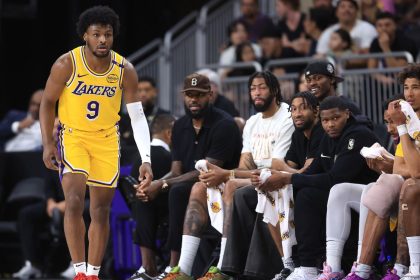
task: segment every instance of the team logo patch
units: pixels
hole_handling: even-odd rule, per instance
[[[210,204],[211,208],[211,209],[213,213],[217,213],[221,211],[221,207],[219,203],[217,202],[213,202]]]
[[[352,138],[350,140],[349,138],[348,146],[348,150],[352,150],[353,149],[355,140]]]
[[[279,214],[279,220],[281,224],[285,218],[285,212],[284,211]]]
[[[333,66],[331,65],[333,64],[328,64],[327,67],[327,71],[332,74],[333,74],[334,70]]]
[[[116,83],[119,79],[119,77],[118,76],[114,74],[111,74],[107,76],[107,82],[112,83]]]

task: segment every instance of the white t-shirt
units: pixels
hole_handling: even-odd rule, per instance
[[[12,138],[6,142],[5,147],[5,152],[14,152],[40,150],[42,147],[42,139],[40,125],[40,121],[36,121],[29,127],[25,128],[20,132]]]
[[[222,52],[220,56],[219,63],[221,65],[229,65],[235,62],[236,62],[236,56],[235,52],[236,48],[235,46],[230,46]],[[262,54],[261,47],[255,43],[251,43],[257,58],[260,58]],[[225,72],[227,68],[220,68],[218,71],[219,75],[221,75]]]
[[[290,146],[292,135],[294,131],[294,127],[290,112],[288,110],[289,105],[285,103],[281,103],[281,106],[277,112],[270,118],[262,118],[262,113],[258,113],[250,117],[246,122],[243,133],[243,146],[242,153],[251,153],[254,161],[258,169],[265,168],[271,168],[272,160],[274,158],[283,160]]]
[[[350,33],[351,39],[352,37],[353,45],[358,49],[367,49],[370,47],[372,40],[378,36],[375,27],[371,24],[365,21],[358,19],[355,25]],[[329,50],[328,44],[329,44],[331,34],[336,30],[340,28],[340,24],[337,23],[324,30],[319,39],[317,45],[316,54],[326,54]]]

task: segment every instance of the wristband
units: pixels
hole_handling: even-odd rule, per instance
[[[397,127],[398,133],[400,137],[405,134],[408,134],[408,132],[407,128],[405,124],[401,124],[403,125],[398,125]]]

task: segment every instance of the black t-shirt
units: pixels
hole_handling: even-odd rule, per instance
[[[412,55],[415,60],[417,55],[417,50],[415,42],[414,42],[409,38],[397,31],[395,36],[396,36],[394,41],[393,42],[390,47],[392,52],[403,51],[408,51]],[[383,52],[379,44],[378,38],[375,38],[372,42],[370,46],[369,52],[374,53]]]
[[[237,168],[242,145],[241,137],[237,126],[232,117],[225,112],[211,106],[204,119],[203,125],[197,135],[193,127],[191,117],[186,115],[177,120],[174,125],[172,133],[172,140],[173,150],[172,148],[173,161],[180,161],[182,164],[182,174],[194,170],[196,161],[207,157],[225,162],[223,168]]]
[[[304,165],[306,160],[310,158],[316,158],[321,140],[325,133],[320,122],[318,122],[313,128],[311,134],[310,139],[307,139],[303,132],[304,131],[296,130],[293,132],[292,137],[291,145],[285,157],[285,161],[292,161],[298,165],[297,169],[301,169]]]
[[[277,26],[283,34],[285,34],[289,40],[290,41],[292,41],[297,39],[302,35],[300,34],[305,33],[304,27],[305,15],[306,14],[301,13],[301,16],[298,24],[296,30],[291,30],[286,23],[286,21],[287,20],[283,19],[278,22],[278,26]]]
[[[232,101],[227,98],[224,96],[219,94],[216,99],[214,104],[214,108],[215,107],[222,110],[226,112],[233,117],[238,117],[239,115],[239,113],[235,107]]]

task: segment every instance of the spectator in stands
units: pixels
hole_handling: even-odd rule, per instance
[[[42,147],[42,143],[39,119],[39,111],[43,90],[41,89],[36,91],[32,94],[27,112],[14,110],[9,111],[0,123],[0,149],[9,152],[25,151],[40,150]]]
[[[380,240],[388,225],[388,220],[396,206],[399,202],[398,220],[397,259],[393,269],[388,271],[384,279],[420,279],[419,264],[420,266],[419,247],[418,210],[411,199],[418,200],[418,193],[410,192],[419,186],[410,179],[403,181],[407,178],[418,178],[418,163],[420,158],[417,144],[408,136],[406,126],[407,118],[401,111],[398,100],[390,103],[388,107],[389,117],[397,127],[400,140],[396,150],[393,171],[394,175],[392,187],[388,192],[384,192],[384,188],[379,185],[372,187],[363,199],[363,204],[370,210],[366,223],[367,227],[364,232],[362,254],[354,270],[347,278],[351,280],[369,279],[373,273],[372,265]],[[399,81],[404,84],[404,97],[411,106],[418,117],[420,117],[420,66],[415,64],[407,67],[399,74]],[[401,237],[406,237],[410,256],[410,262],[405,252],[407,246]],[[410,208],[401,207],[406,203],[410,203]],[[388,182],[391,178],[382,178]],[[410,269],[406,266],[411,263]],[[407,276],[402,276],[408,272]]]
[[[331,8],[331,9],[333,8],[333,4],[332,2],[334,1],[330,0],[313,0],[313,5],[315,8],[322,7]]]
[[[258,59],[257,58],[250,42],[245,42],[236,46],[235,54],[236,58],[236,62],[254,62]],[[256,71],[255,67],[251,66],[247,67],[235,68],[228,72],[227,75],[228,77],[243,76],[248,76],[252,74]]]
[[[266,28],[261,34],[259,39],[259,43],[262,49],[263,56],[260,61],[263,66],[264,67],[269,60],[273,60],[277,59],[298,57],[300,56],[296,51],[291,48],[283,47],[282,42],[282,35],[279,29],[277,29],[273,24]],[[280,76],[287,72],[300,72],[299,67],[288,65],[290,66],[276,66],[270,67],[270,71],[277,76]]]
[[[248,37],[250,41],[255,42],[259,39],[261,34],[267,26],[269,26],[273,23],[270,17],[259,12],[259,0],[240,0],[240,8],[242,16],[239,19],[243,21],[248,25],[249,35]]]
[[[156,263],[156,236],[158,226],[168,214],[168,192],[160,192],[154,200],[145,202],[139,200],[135,202],[133,209],[133,216],[136,221],[136,230],[133,238],[135,244],[139,245],[142,259],[142,266],[129,278],[130,280],[139,279],[147,280],[152,279],[158,274]],[[151,127],[152,136],[151,149],[151,157],[153,161],[152,170],[155,178],[160,179],[170,171],[172,158],[170,147],[171,143],[172,130],[175,118],[168,114],[160,114],[153,119]],[[131,171],[131,176],[135,178],[139,177],[139,167],[141,163],[141,159],[139,156],[134,162]]]
[[[184,223],[184,232],[179,267],[175,268],[168,277],[168,279],[191,279],[191,268],[200,242],[200,238],[209,220],[206,198],[207,187],[214,187],[227,181],[222,195],[223,199],[223,235],[221,243],[221,250],[217,268],[211,268],[206,277],[212,279],[224,278],[228,276],[221,273],[224,251],[231,222],[231,207],[235,190],[250,184],[251,171],[255,169],[268,168],[276,168],[285,164],[283,159],[290,145],[293,128],[287,104],[282,102],[282,97],[277,79],[271,72],[255,72],[249,79],[248,84],[250,92],[250,100],[258,113],[250,118],[246,123],[243,136],[243,147],[238,169],[229,170],[220,168],[210,163],[206,164],[210,172],[200,175],[200,182],[194,184]],[[254,191],[255,198],[257,193]]]
[[[397,23],[395,18],[390,12],[383,12],[378,14],[375,24],[378,33],[378,37],[373,40],[370,46],[369,53],[387,53],[392,52],[409,51],[415,60],[417,53],[417,49],[415,44],[412,40],[405,36],[403,32],[399,31],[397,27]],[[407,60],[403,57],[384,57],[386,58],[378,59],[370,58],[368,62],[368,68],[374,69],[380,67],[402,67],[407,65]],[[395,82],[393,78],[380,74],[376,74],[375,78],[380,81],[387,84]]]
[[[234,168],[238,162],[241,145],[239,131],[233,119],[226,113],[212,106],[210,102],[212,93],[209,79],[203,75],[192,73],[185,78],[183,88],[185,111],[186,115],[176,121],[172,133],[172,162],[171,171],[160,180],[154,180],[148,189],[137,189],[137,196],[144,202],[153,201],[161,191],[169,190],[168,198],[169,202],[169,234],[168,241],[171,252],[170,266],[172,267],[178,264],[181,247],[182,231],[182,226],[192,186],[198,180],[199,172],[195,170],[195,161],[202,159],[224,168]]]
[[[341,258],[343,254],[344,245],[350,235],[351,219],[351,215],[350,210],[352,209],[360,214],[359,223],[359,236],[357,260],[359,260],[362,250],[362,241],[365,230],[365,223],[369,212],[368,208],[361,203],[364,194],[376,184],[381,184],[380,189],[384,192],[389,192],[393,187],[394,180],[388,178],[384,180],[379,179],[376,183],[371,183],[367,185],[361,184],[345,183],[337,184],[331,189],[328,200],[326,227],[327,240],[326,247],[326,261],[324,264],[323,272],[317,279],[322,280],[342,279],[345,275],[341,268]],[[394,161],[391,157],[383,156],[374,159],[366,158],[369,168],[380,174],[384,173],[388,174],[392,173]],[[398,134],[396,126],[390,118],[388,111],[388,104],[393,101],[402,98],[398,95],[384,102],[384,120],[387,125],[388,132],[394,139],[398,139]],[[371,226],[378,224],[369,219],[366,228],[367,233],[376,230]],[[371,242],[367,239],[367,243],[370,247],[375,246]]]
[[[221,65],[229,65],[236,62],[236,47],[240,44],[249,41],[248,32],[248,27],[246,23],[242,20],[236,20],[229,24],[228,29],[228,34],[229,38],[228,47],[221,52],[219,63]],[[260,58],[262,54],[261,49],[259,45],[255,43],[251,43],[256,56],[256,57]],[[217,71],[222,78],[226,76],[227,72],[229,72],[229,68],[221,68]]]
[[[149,126],[157,115],[164,114],[169,114],[168,111],[161,108],[157,106],[158,91],[155,80],[151,77],[147,76],[140,76],[138,79],[138,84],[137,88],[144,110],[144,112],[147,118]]]
[[[291,280],[300,279],[315,279],[318,274],[316,259],[325,251],[325,223],[329,191],[336,183],[349,182],[365,184],[376,180],[377,174],[369,169],[364,158],[360,155],[360,151],[363,146],[370,146],[378,140],[366,124],[356,120],[350,112],[348,103],[338,97],[331,96],[325,99],[320,106],[321,123],[327,135],[321,141],[318,154],[310,166],[301,174],[276,173],[258,188],[265,191],[273,191],[287,184],[292,184],[294,190],[297,194],[295,200],[294,215],[296,227],[296,234],[298,245],[298,254],[301,266],[295,270],[287,279]],[[354,167],[349,170],[348,166]]]
[[[316,52],[316,47],[319,39],[322,33],[333,21],[332,19],[334,16],[333,10],[322,6],[320,7],[310,8],[308,14],[305,18],[304,24],[304,28],[306,35],[306,40],[310,40],[310,44],[303,45],[308,48],[304,51],[305,56],[313,56]]]
[[[304,24],[305,19],[305,15],[300,10],[300,0],[276,0],[276,12],[280,19],[277,26],[280,30],[282,34],[282,43],[283,47],[288,47],[293,49],[300,54],[305,55],[307,51],[308,47],[306,45],[310,43],[305,37]]]
[[[317,49],[317,54],[324,55],[328,52],[328,43],[330,38],[333,31],[340,28],[347,30],[350,34],[354,43],[355,51],[358,53],[367,53],[372,40],[378,35],[373,25],[365,21],[357,19],[357,14],[359,7],[357,0],[340,0],[337,5],[336,14],[338,19],[338,23],[333,25],[325,30],[321,35],[318,42]]]
[[[140,76],[138,79],[137,90],[139,94],[147,121],[148,121],[149,127],[156,116],[162,114],[169,114],[169,112],[157,106],[158,91],[155,80],[151,77],[147,76]],[[132,128],[130,123],[130,119],[128,114],[122,114],[120,122],[120,129],[121,137],[124,145],[135,145]]]
[[[331,35],[329,43],[329,49],[327,53],[326,54],[327,59],[328,59],[335,62],[342,56],[350,54],[354,53],[353,52],[353,43],[350,34],[344,29],[340,28],[336,30],[331,34]],[[344,68],[346,68],[346,64],[345,62],[343,64],[339,64]],[[338,69],[341,70],[343,69]]]

